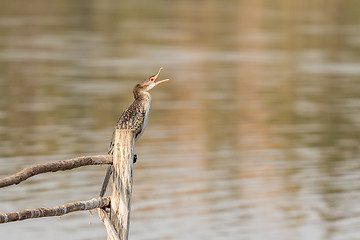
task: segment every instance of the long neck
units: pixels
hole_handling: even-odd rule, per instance
[[[135,88],[133,92],[135,100],[136,101],[150,101],[151,103],[151,96],[149,92],[140,90],[141,89]]]

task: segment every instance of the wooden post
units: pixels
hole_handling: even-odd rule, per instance
[[[130,214],[131,200],[133,177],[133,160],[134,152],[135,136],[134,131],[130,130],[119,130],[121,129],[115,131],[115,141],[113,159],[113,178],[111,194],[111,201],[110,218],[121,240],[127,240],[128,238],[130,219]]]

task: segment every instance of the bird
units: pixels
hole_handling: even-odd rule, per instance
[[[157,81],[159,75],[163,68],[161,67],[155,75],[149,77],[140,83],[135,85],[133,89],[134,100],[130,106],[122,113],[115,127],[110,144],[110,148],[108,154],[112,155],[114,151],[114,143],[115,133],[116,129],[124,129],[133,130],[135,135],[135,143],[141,137],[145,130],[148,123],[149,115],[151,110],[152,100],[149,90],[162,83],[169,81],[171,79],[166,79]],[[113,166],[111,164],[108,168],[101,190],[99,196],[102,197],[104,196],[108,183],[113,170]],[[134,155],[133,163],[135,163],[138,155]]]

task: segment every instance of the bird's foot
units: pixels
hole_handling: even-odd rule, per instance
[[[133,163],[135,164],[137,160],[137,154],[134,154],[133,159]]]

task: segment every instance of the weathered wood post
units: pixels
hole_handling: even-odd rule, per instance
[[[122,130],[120,129],[115,131],[115,141],[113,159],[113,164],[114,168],[113,173],[113,178],[111,194],[111,201],[110,218],[121,240],[127,240],[128,238],[130,219],[130,214],[131,200],[133,177],[133,160],[134,152],[135,136],[134,131],[130,130]]]

